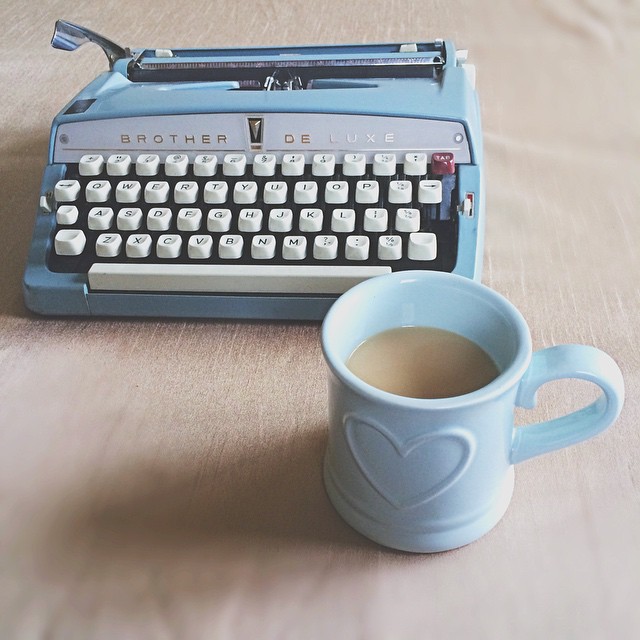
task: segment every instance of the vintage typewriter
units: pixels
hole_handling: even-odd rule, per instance
[[[102,47],[111,66],[77,95],[54,119],[32,242],[23,282],[27,307],[41,314],[288,319],[321,319],[337,296],[363,279],[398,270],[433,269],[480,278],[484,224],[481,132],[473,69],[449,41],[398,44],[237,49],[125,49],[88,29],[58,20],[52,41],[53,47],[70,51],[89,41]]]

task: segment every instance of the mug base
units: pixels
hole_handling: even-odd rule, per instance
[[[351,505],[334,480],[328,461],[325,458],[324,471],[324,484],[331,503],[340,515],[350,526],[370,539],[384,546],[402,551],[417,553],[433,553],[451,550],[464,546],[478,539],[490,531],[502,519],[508,508],[514,488],[514,471],[512,466],[509,470],[499,493],[488,509],[461,525],[453,527],[439,527],[437,531],[425,531],[400,529],[373,519]]]

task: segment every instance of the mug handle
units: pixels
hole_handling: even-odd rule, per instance
[[[575,378],[593,382],[601,388],[602,394],[590,405],[561,417],[535,424],[514,428],[510,459],[513,465],[535,456],[578,443],[594,436],[610,426],[620,414],[624,399],[624,382],[619,367],[611,357],[597,348],[585,345],[568,344],[551,347],[535,352],[531,362],[520,383],[516,398],[516,405],[525,408],[535,408],[537,390],[546,382],[566,378]]]

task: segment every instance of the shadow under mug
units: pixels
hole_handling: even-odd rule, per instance
[[[590,345],[560,345],[532,353],[530,331],[520,312],[504,297],[484,285],[453,274],[414,271],[374,277],[350,289],[335,302],[324,320],[321,339],[324,356],[329,368],[329,436],[324,466],[325,485],[331,502],[346,522],[368,537],[388,547],[415,552],[436,552],[456,548],[478,539],[496,525],[509,506],[514,484],[514,463],[588,439],[611,425],[619,415],[625,395],[621,371],[611,357]],[[452,331],[475,342],[492,357],[501,374],[482,389],[457,397],[430,399],[403,397],[380,390],[362,381],[347,368],[346,361],[357,346],[376,333],[402,326],[428,326]],[[514,407],[534,407],[537,389],[546,382],[563,378],[579,378],[599,385],[603,393],[589,406],[555,419],[522,427],[514,427]]]

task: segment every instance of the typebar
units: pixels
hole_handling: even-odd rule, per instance
[[[218,265],[107,263],[96,263],[87,271],[91,290],[108,291],[219,293],[264,293],[341,294],[356,284],[371,277],[392,272],[389,266],[277,265]]]

